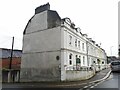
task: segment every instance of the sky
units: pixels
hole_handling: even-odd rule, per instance
[[[120,0],[0,0],[0,48],[12,48],[12,37],[14,36],[15,38],[14,49],[22,49],[22,44],[23,32],[26,25],[29,19],[33,16],[35,12],[35,8],[41,5],[45,4],[49,2],[50,6],[50,9],[53,10],[57,11],[61,18],[69,17],[71,20],[71,21],[75,23],[76,27],[80,27],[81,28],[81,32],[88,35],[88,37],[93,39],[96,43],[100,45],[101,42],[101,48],[103,48],[106,52],[108,56],[117,56],[118,54],[118,1]]]

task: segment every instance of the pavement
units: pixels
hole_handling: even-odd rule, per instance
[[[83,84],[83,86],[89,83],[96,83],[100,81],[104,80],[108,78],[111,72],[110,68],[106,68],[108,69],[101,70],[101,71],[96,73],[93,77],[87,80],[77,81],[73,81],[59,82],[38,82],[40,83],[37,82],[33,83],[35,82],[29,83],[14,83],[14,84],[16,84],[17,85],[21,87],[22,86],[26,86],[29,87],[27,86],[33,87],[31,86],[36,87],[40,87],[45,88],[43,87],[47,88],[45,87],[52,88],[50,87],[55,88],[53,87],[57,88],[66,87],[71,87],[82,86]],[[13,85],[13,84],[13,83],[10,83],[9,84],[9,85]],[[4,87],[4,84],[3,85]]]
[[[43,84],[43,87],[71,87],[84,85],[88,83],[96,83],[103,80],[107,79],[111,73],[111,69],[109,68],[102,70],[101,71],[96,73],[93,77],[87,80],[78,81],[74,81],[60,82],[51,82],[45,83],[41,83],[42,86]]]

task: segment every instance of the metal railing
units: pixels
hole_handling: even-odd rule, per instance
[[[83,66],[77,65],[79,66],[75,65],[73,66],[68,66],[67,65],[66,70],[68,70],[81,71],[90,71],[94,69],[94,67]]]

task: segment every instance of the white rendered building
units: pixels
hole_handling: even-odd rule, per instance
[[[73,24],[69,18],[67,18],[61,19],[57,12],[52,10],[50,10],[50,5],[46,4],[35,9],[35,14],[29,21],[24,31],[23,42],[23,52],[21,64],[21,74],[20,79],[21,77],[21,82],[36,81],[63,81],[67,80],[67,71],[79,71],[83,69],[80,67],[91,67],[93,64],[93,62],[97,62],[96,60],[100,59],[98,60],[105,62],[101,64],[105,64],[106,60],[106,55],[103,49],[102,49],[90,40],[88,39],[86,34],[82,34],[80,28],[76,28],[74,22]],[[90,47],[94,49],[95,50],[91,50]],[[72,73],[71,75],[71,79],[73,77]]]

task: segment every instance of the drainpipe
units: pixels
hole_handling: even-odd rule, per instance
[[[89,67],[88,55],[88,41],[86,41],[86,46],[87,54],[86,52],[87,56],[87,64]]]

